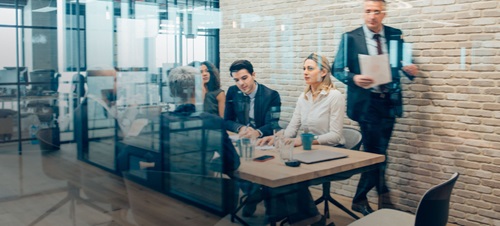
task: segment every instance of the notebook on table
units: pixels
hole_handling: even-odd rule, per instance
[[[346,154],[333,151],[325,150],[314,150],[312,151],[308,151],[298,154],[294,155],[294,159],[306,164],[310,164],[320,162],[332,160],[342,158],[348,157],[348,155]]]

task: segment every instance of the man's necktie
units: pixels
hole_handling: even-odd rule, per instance
[[[383,54],[382,49],[382,47],[380,39],[381,35],[379,34],[374,34],[373,37],[377,44],[377,54],[379,55]],[[380,92],[384,93],[388,93],[389,90],[388,89],[385,85],[379,85]]]
[[[380,39],[381,35],[379,34],[374,34],[373,37],[374,41],[375,40],[377,44],[377,54],[379,55],[383,54],[382,49],[382,47]]]

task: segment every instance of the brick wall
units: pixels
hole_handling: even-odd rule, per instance
[[[387,180],[392,192],[393,200],[400,209],[414,211],[422,194],[430,187],[448,178],[453,172],[458,171],[461,175],[453,193],[449,221],[461,225],[500,225],[500,129],[500,2],[496,0],[481,1],[477,0],[408,0],[413,8],[406,8],[402,1],[389,1],[386,24],[403,30],[406,41],[413,43],[414,62],[421,68],[420,76],[412,83],[404,80],[405,116],[397,120],[390,147]],[[283,119],[290,119],[297,98],[304,88],[302,77],[302,61],[311,51],[326,55],[332,62],[342,33],[360,26],[362,14],[361,1],[331,0],[308,1],[304,0],[247,1],[233,0],[222,0],[220,4],[223,15],[223,27],[220,34],[221,78],[224,89],[233,84],[227,69],[235,59],[249,59],[254,65],[258,81],[280,91],[284,108]],[[353,196],[358,176],[350,180],[332,183],[335,192],[348,196]],[[345,126],[357,126],[346,118]],[[337,87],[344,92],[344,85],[336,81]]]

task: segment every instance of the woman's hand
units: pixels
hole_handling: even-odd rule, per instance
[[[269,145],[273,145],[274,143],[274,136],[267,136],[262,138],[257,141],[257,146]]]
[[[294,140],[294,147],[302,146],[302,141],[300,137],[296,137]]]

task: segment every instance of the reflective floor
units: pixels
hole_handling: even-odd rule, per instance
[[[222,218],[186,204],[133,183],[125,183],[123,179],[82,162],[76,160],[76,152],[73,145],[64,145],[60,151],[43,152],[38,149],[38,145],[32,145],[28,143],[23,147],[23,155],[19,156],[15,147],[4,143],[0,147],[0,216],[0,225],[4,226],[35,225],[156,225],[214,225]],[[130,194],[138,196],[142,202],[133,209],[129,204]]]
[[[18,156],[16,143],[0,144],[0,226],[16,226],[29,225],[44,226],[87,225],[91,226],[112,225],[143,225],[147,226],[166,225],[216,225],[221,226],[238,224],[230,222],[229,217],[221,217],[165,195],[161,194],[85,163],[76,160],[76,150],[73,144],[63,145],[59,151],[48,152],[39,150],[38,145],[33,145],[28,142],[23,147],[23,156]],[[331,208],[329,222],[333,221],[338,226],[347,225],[354,220],[336,208]],[[264,206],[260,204],[254,217],[244,219],[251,225],[265,225]],[[334,198],[349,207],[350,199],[334,195]],[[311,191],[314,197],[320,197],[321,190],[312,187]],[[323,207],[319,204],[318,209],[322,211]]]

